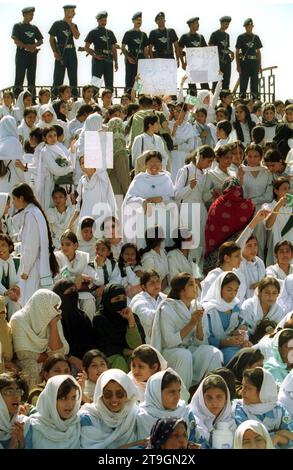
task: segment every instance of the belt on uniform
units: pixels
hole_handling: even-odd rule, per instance
[[[257,56],[248,55],[244,57],[246,58],[245,59],[253,60],[257,59]]]
[[[94,52],[98,55],[102,54],[111,55],[111,50],[98,50]]]
[[[71,44],[66,45],[64,48],[64,46],[60,46],[60,49],[75,49],[75,46]]]

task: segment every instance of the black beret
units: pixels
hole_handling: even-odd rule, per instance
[[[253,25],[253,21],[252,18],[249,18],[245,20],[243,24],[244,27],[249,25]]]
[[[162,17],[165,18],[165,13],[163,12],[159,12],[155,17],[155,22],[156,22],[158,18]]]
[[[75,5],[67,4],[69,5],[65,5],[64,4],[63,9],[75,9],[76,7],[76,5]]]
[[[132,20],[139,19],[137,18],[142,18],[142,12],[137,12],[132,16]]]
[[[109,17],[108,16],[108,15],[107,11],[102,11],[100,12],[96,15],[96,19],[99,20],[105,18]]]
[[[222,23],[223,22],[231,22],[232,18],[229,16],[222,16],[219,21]]]
[[[190,17],[192,18],[188,19],[186,23],[189,25],[194,22],[199,20],[199,17]]]
[[[35,11],[35,7],[25,7],[27,8],[23,8],[22,11],[23,15],[25,13],[33,12]]]

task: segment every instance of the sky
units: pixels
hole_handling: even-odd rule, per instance
[[[81,35],[75,45],[84,46],[84,39],[89,31],[97,26],[96,15],[100,10],[108,10],[108,26],[115,34],[120,45],[125,31],[132,28],[131,16],[140,9],[143,13],[143,21],[142,30],[148,33],[157,26],[154,21],[155,15],[160,11],[164,11],[166,15],[166,26],[174,28],[178,36],[188,31],[187,19],[197,15],[200,19],[200,32],[208,42],[211,33],[219,27],[219,18],[224,15],[229,15],[233,18],[229,29],[231,49],[234,50],[237,36],[245,31],[242,24],[246,18],[253,17],[254,25],[254,33],[258,34],[263,44],[263,67],[278,66],[276,73],[276,99],[293,98],[292,66],[292,39],[291,35],[293,12],[293,1],[263,0],[214,1],[202,2],[191,0],[180,4],[185,6],[178,11],[178,4],[169,0],[149,0],[145,2],[134,0],[100,0],[96,3],[92,0],[75,0],[76,7],[76,15],[74,21],[78,25]],[[54,62],[53,54],[49,45],[49,38],[48,31],[55,20],[63,19],[63,6],[67,0],[30,0],[26,3],[22,0],[12,0],[6,1],[0,0],[0,54],[1,60],[0,89],[13,85],[15,67],[14,63],[15,51],[15,46],[11,36],[13,24],[22,20],[22,8],[34,5],[36,9],[33,24],[37,25],[44,37],[44,43],[38,56],[37,76],[36,85],[52,85]],[[82,86],[90,82],[91,78],[91,59],[78,51],[78,84]],[[124,65],[123,56],[119,56],[119,70],[115,75],[114,86],[124,86]],[[237,78],[235,61],[232,65],[232,76],[230,88],[234,86]],[[180,69],[178,73],[178,80],[185,73]],[[65,83],[69,82],[66,76]]]

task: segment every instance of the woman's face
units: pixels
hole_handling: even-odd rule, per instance
[[[9,247],[8,243],[4,240],[0,240],[0,259],[7,260],[9,258],[10,254]]]
[[[121,411],[124,407],[127,400],[127,395],[125,390],[120,384],[113,380],[110,380],[103,389],[102,396],[102,400],[106,407],[111,411],[115,413]]]
[[[283,344],[279,349],[280,354],[282,359],[284,363],[286,363],[288,368],[291,369],[293,368],[293,339],[290,339],[290,340]]]
[[[53,115],[50,111],[46,111],[42,116],[42,120],[47,124],[51,123],[53,119]]]
[[[280,264],[288,264],[291,262],[293,255],[293,253],[290,247],[285,245],[279,248],[277,254],[276,253],[277,262]]]
[[[266,440],[260,435],[251,429],[247,429],[244,433],[242,443],[242,449],[266,449]]]
[[[207,390],[203,395],[205,404],[208,410],[216,417],[221,413],[227,402],[227,398],[225,393],[221,388],[217,387],[212,387]]]
[[[43,94],[39,97],[39,100],[41,105],[46,104],[48,104],[50,100],[50,94],[51,93],[47,92]]]
[[[110,250],[108,248],[104,243],[101,242],[96,244],[96,255],[102,256],[103,258],[107,258],[110,254]]]
[[[13,203],[16,209],[19,210],[24,208],[25,206],[25,202],[23,196],[17,197],[13,195],[12,197],[13,199]]]
[[[229,255],[225,255],[224,257],[224,261],[229,263],[230,269],[237,268],[240,266],[241,260],[241,251],[240,249]]]
[[[0,393],[1,393],[3,399],[7,407],[9,414],[11,417],[17,414],[18,412],[19,406],[21,402],[21,398],[25,392],[21,389],[20,389],[17,383],[13,383],[2,388]]]
[[[103,358],[99,357],[94,357],[91,362],[88,368],[87,369],[87,375],[89,380],[95,383],[99,377],[104,371],[108,370],[108,368],[107,364]]]
[[[27,108],[32,106],[32,96],[28,96],[23,99],[24,107]]]
[[[239,287],[239,283],[235,281],[231,281],[223,287],[221,289],[221,296],[225,302],[229,303],[232,302],[237,295]]]
[[[45,140],[46,144],[51,145],[55,145],[57,142],[57,136],[56,132],[52,130],[53,131],[48,132],[45,138]]]
[[[61,419],[65,420],[71,418],[73,415],[74,409],[76,405],[76,401],[78,400],[79,396],[79,392],[76,388],[72,388],[66,396],[61,398],[57,399],[57,406],[56,404],[57,411]]]
[[[180,399],[181,385],[181,383],[174,381],[169,384],[163,391],[162,389],[161,395],[162,407],[167,410],[175,410],[177,407],[178,403]]]
[[[261,290],[261,292],[259,294],[259,298],[262,305],[272,307],[270,306],[274,305],[279,294],[279,292],[277,288],[276,287],[272,285],[268,285],[268,286]]]
[[[187,300],[191,300],[190,301],[196,298],[197,296],[197,286],[194,278],[192,277],[190,277],[182,292]]]
[[[13,102],[13,100],[11,96],[7,94],[6,93],[3,97],[3,99],[4,105],[10,108],[12,106]]]
[[[247,154],[247,165],[252,167],[256,167],[260,165],[261,160],[261,156],[258,151],[253,150],[249,150]]]
[[[143,288],[150,296],[156,298],[159,294],[161,290],[161,279],[156,276],[152,276],[147,282]]]
[[[61,250],[66,257],[70,258],[75,256],[75,252],[78,248],[78,244],[76,243],[74,243],[70,240],[66,238],[65,238],[61,240]]]
[[[131,265],[135,265],[136,263],[136,250],[132,247],[127,247],[123,252],[122,258],[125,263],[130,263]]]
[[[256,239],[251,239],[245,244],[245,248],[243,250],[242,254],[245,259],[249,261],[253,261],[257,255],[258,249],[258,244]]]
[[[246,114],[244,110],[236,108],[235,115],[238,121],[241,122],[245,122],[246,120]]]
[[[284,183],[280,185],[278,189],[274,189],[274,193],[276,194],[277,198],[277,200],[279,200],[288,193],[290,192],[290,185],[286,182],[284,182]]]
[[[228,152],[228,153],[219,158],[219,167],[224,171],[226,171],[228,169],[232,162],[232,152]]]
[[[255,386],[245,377],[243,377],[242,382],[242,390],[241,395],[242,393],[243,403],[246,405],[256,404],[261,403],[260,398],[259,392],[256,386]]]
[[[146,164],[146,171],[151,175],[156,175],[161,171],[162,167],[162,162],[157,157],[153,157],[149,159]]]
[[[59,110],[60,113],[65,115],[66,117],[67,115],[68,109],[66,104],[65,103],[61,103]]]
[[[25,121],[28,127],[32,128],[36,120],[36,114],[32,112],[30,113],[25,117]]]
[[[186,427],[183,423],[179,423],[174,429],[173,431],[165,442],[161,444],[161,449],[187,449],[188,441],[188,437]]]
[[[67,362],[65,361],[59,361],[55,363],[55,364],[48,372],[44,372],[44,378],[46,382],[49,378],[50,378],[57,375],[71,375],[71,371],[69,366]]]
[[[205,169],[210,168],[214,160],[214,157],[205,158],[201,157],[199,161],[199,163],[200,169],[204,170]]]
[[[131,371],[134,377],[137,382],[147,382],[148,379],[155,373],[159,370],[159,364],[154,364],[153,366],[149,366],[147,363],[136,357],[136,358],[132,359],[131,362]]]
[[[264,120],[270,122],[274,120],[275,116],[275,112],[273,110],[269,109],[264,111],[263,116]]]

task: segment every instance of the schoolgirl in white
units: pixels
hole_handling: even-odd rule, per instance
[[[11,193],[12,188],[19,183],[24,182],[23,161],[22,157],[23,153],[22,147],[18,138],[17,128],[15,119],[11,116],[4,116],[0,122],[0,166],[1,170],[0,183],[1,191],[4,192]]]
[[[25,444],[26,449],[80,449],[80,419],[78,412],[80,407],[82,394],[80,386],[73,376],[65,375],[56,375],[48,380],[44,389],[39,396],[36,407],[37,412],[30,417],[27,424],[29,428],[26,435]]]
[[[191,162],[178,170],[174,188],[175,188],[175,200],[179,203],[184,203],[184,208],[188,204],[192,212],[192,203],[200,204],[200,237],[199,246],[193,251],[200,269],[203,269],[203,257],[205,249],[205,240],[204,233],[207,216],[207,211],[202,196],[206,178],[206,171],[211,165],[215,156],[213,149],[206,145],[202,146],[195,152]],[[180,215],[182,224],[191,230],[192,219],[190,215],[182,211]]]
[[[145,394],[145,401],[140,404],[137,417],[137,421],[138,439],[146,439],[150,434],[152,427],[158,419],[165,417],[173,417],[182,418],[186,420],[188,424],[188,430],[190,433],[192,425],[194,425],[194,418],[193,414],[189,409],[186,402],[188,395],[187,391],[181,378],[173,369],[167,367],[167,369],[156,373],[151,376],[147,382]]]
[[[143,291],[134,296],[130,303],[130,307],[134,314],[136,314],[139,318],[145,333],[145,338],[146,344],[150,344],[151,340],[151,334],[154,317],[159,304],[168,296],[161,292],[161,282],[159,274],[153,270],[149,270],[143,272],[140,282]]]
[[[233,449],[275,449],[270,436],[266,428],[263,424],[258,421],[254,420],[247,420],[238,426],[235,432],[234,438],[234,442]]]
[[[278,402],[282,404],[288,411],[291,415],[292,417],[293,415],[293,370],[291,370],[282,383],[278,394]]]
[[[78,250],[78,241],[76,235],[68,229],[61,235],[61,250],[54,252],[59,266],[59,272],[55,279],[56,281],[63,278],[69,279],[76,283],[78,289],[81,289],[83,281],[90,283],[95,276],[94,270],[88,266],[89,262],[89,254]],[[96,311],[94,296],[88,291],[80,291],[79,294],[80,307],[88,316],[92,321]]]
[[[17,210],[24,209],[21,229],[18,236],[21,242],[20,255],[20,265],[18,273],[20,281],[19,285],[21,292],[20,304],[24,305],[38,288],[52,288],[53,283],[52,276],[56,275],[58,271],[58,265],[54,253],[54,249],[48,223],[42,208],[29,185],[24,183],[14,187],[12,193],[14,206]]]
[[[188,390],[193,383],[199,383],[206,372],[221,367],[222,361],[222,354],[217,348],[208,345],[207,338],[204,334],[202,324],[203,311],[198,305],[195,300],[197,293],[197,287],[194,279],[189,273],[182,273],[174,277],[171,283],[171,290],[167,298],[159,306],[155,314],[152,329],[151,344],[159,350],[172,368],[179,374]]]
[[[52,194],[55,184],[54,178],[67,175],[73,171],[68,154],[65,150],[64,146],[58,144],[56,131],[54,127],[49,127],[43,130],[43,137],[45,141],[45,145],[42,149],[39,156],[37,182],[36,188],[40,201],[46,211],[49,207],[53,207]]]
[[[293,438],[293,421],[291,415],[283,405],[277,403],[278,397],[277,385],[271,373],[260,367],[244,371],[243,376],[242,400],[235,400],[235,419],[237,426],[248,419],[253,419],[262,422],[270,433],[274,445],[281,444],[288,444]]]
[[[66,203],[67,195],[66,190],[62,187],[55,187],[52,193],[52,197],[54,206],[47,209],[46,213],[52,235],[53,242],[56,249],[60,249],[61,243],[61,237],[62,235],[68,227],[74,212],[73,206],[68,206]]]
[[[210,375],[204,379],[203,379],[193,396],[190,404],[190,408],[194,415],[197,426],[196,427],[196,441],[200,443],[204,449],[212,447],[212,432],[215,428],[217,424],[223,422],[228,423],[229,428],[233,433],[236,428],[236,424],[233,418],[230,395],[229,389],[224,379],[218,375]]]
[[[22,309],[12,315],[10,322],[12,330],[14,349],[22,369],[29,377],[28,381],[31,388],[39,383],[39,375],[41,368],[41,361],[43,353],[51,354],[58,353],[65,355],[69,352],[69,346],[64,336],[60,318],[60,310],[58,309],[61,304],[61,300],[58,295],[46,289],[39,289],[30,299]]]
[[[277,243],[274,248],[274,253],[277,263],[269,266],[266,268],[266,272],[267,276],[271,276],[277,279],[281,287],[286,278],[289,274],[293,274],[293,264],[291,263],[293,255],[293,244],[289,241],[285,240]]]
[[[149,345],[144,344],[135,348],[130,358],[130,367],[131,369],[128,375],[133,382],[137,390],[138,400],[141,403],[145,401],[145,395],[147,383],[151,376],[160,371],[165,371],[167,368],[167,363],[161,354],[153,347]]]
[[[80,410],[81,428],[81,448],[86,449],[116,449],[137,440],[137,426],[136,422],[138,410],[136,403],[137,398],[136,389],[133,383],[126,373],[118,369],[111,369],[102,373],[97,382],[94,395],[93,403],[84,405]]]
[[[252,298],[245,300],[241,307],[241,316],[248,328],[249,335],[254,335],[257,326],[262,320],[267,319],[271,320],[277,323],[285,316],[282,308],[277,302],[277,298],[280,292],[280,286],[278,281],[272,277],[264,277],[260,282],[258,286],[257,291]]]

